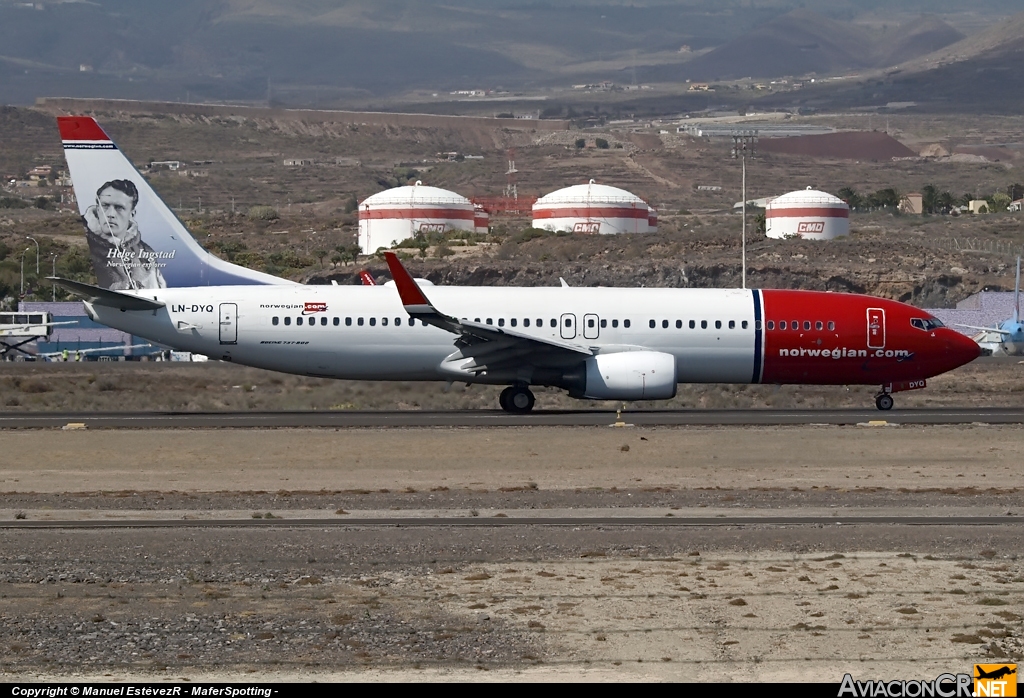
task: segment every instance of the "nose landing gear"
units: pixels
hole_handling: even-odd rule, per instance
[[[884,411],[891,410],[894,404],[894,401],[891,395],[887,393],[878,394],[875,399],[877,409]]]
[[[499,404],[504,411],[515,414],[524,414],[532,411],[535,403],[535,397],[527,386],[509,386],[503,390],[499,397]]]

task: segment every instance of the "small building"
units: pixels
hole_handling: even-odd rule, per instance
[[[907,193],[900,202],[899,209],[902,213],[919,215],[923,214],[923,197],[921,193]]]
[[[1008,208],[1008,211],[1013,212],[1021,212],[1024,208],[1024,199],[1019,199],[1012,202],[1011,203]]]
[[[774,199],[767,204],[765,209],[766,223],[766,237],[780,239],[794,237],[819,240],[831,239],[849,234],[849,206],[841,199],[825,192],[814,190],[809,187],[805,190],[799,190],[785,194]]]
[[[474,204],[474,229],[477,234],[485,234],[489,232],[489,214],[481,204]]]
[[[313,159],[291,158],[289,159],[284,159],[283,162],[284,166],[288,167],[309,166],[314,164]]]
[[[973,214],[984,213],[990,213],[989,202],[981,198],[981,200],[970,200],[968,203],[968,212]]]

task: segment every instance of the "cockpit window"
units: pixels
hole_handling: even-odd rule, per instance
[[[911,325],[924,331],[931,331],[938,328],[944,327],[942,322],[935,318],[911,318]]]

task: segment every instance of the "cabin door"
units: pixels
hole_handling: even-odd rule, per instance
[[[881,349],[885,347],[885,317],[884,310],[879,308],[867,308],[867,346],[871,349]]]
[[[233,303],[221,303],[219,306],[219,336],[220,344],[224,345],[227,344],[232,345],[237,344],[237,304]]]

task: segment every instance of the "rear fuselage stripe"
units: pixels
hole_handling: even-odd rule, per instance
[[[754,311],[754,360],[753,373],[751,382],[756,384],[761,382],[763,371],[763,359],[762,310],[761,293],[758,289],[752,291]]]

